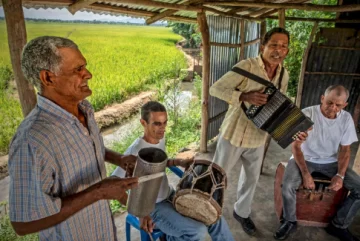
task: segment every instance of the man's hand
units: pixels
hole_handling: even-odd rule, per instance
[[[126,177],[132,177],[136,162],[137,157],[133,155],[125,155],[121,158],[120,167],[123,168],[126,172]]]
[[[331,183],[328,188],[328,189],[332,190],[337,191],[343,187],[343,179],[340,177],[336,175],[331,179]]]
[[[150,216],[147,216],[143,218],[140,218],[140,228],[147,232],[152,233],[155,225],[152,220]]]
[[[304,188],[314,190],[315,188],[315,184],[313,179],[310,173],[308,172],[304,174],[303,175],[303,184]]]
[[[183,167],[186,171],[194,161],[194,157],[191,158],[183,159],[178,159],[177,161],[176,165],[179,166]]]
[[[249,103],[253,105],[259,106],[263,105],[267,103],[268,95],[257,91],[250,91],[252,92],[242,93],[240,96],[240,101],[244,101]]]
[[[98,191],[100,194],[100,199],[106,199],[108,200],[115,199],[117,200],[124,205],[126,205],[127,198],[127,194],[126,191],[135,187],[138,185],[138,179],[137,177],[129,178],[121,178],[113,176],[111,176],[99,182],[99,187]]]

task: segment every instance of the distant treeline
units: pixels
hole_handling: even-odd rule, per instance
[[[145,25],[145,23],[140,23],[122,22],[108,21],[90,20],[69,20],[51,19],[39,19],[29,18],[25,18],[26,21],[41,22],[57,22],[74,23],[78,23],[97,24],[105,24],[124,25]],[[167,24],[165,23],[154,23],[156,24],[152,24],[152,26],[167,26]],[[0,17],[0,20],[5,20],[5,18],[4,17]]]

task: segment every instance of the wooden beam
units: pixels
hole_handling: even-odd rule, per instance
[[[348,12],[359,11],[360,9],[360,4],[352,4],[339,6],[335,5],[319,5],[311,4],[289,3],[264,3],[258,2],[238,1],[209,1],[205,3],[208,5],[216,5],[225,6],[240,7],[244,6],[249,7],[256,7],[276,9],[282,9],[280,8],[288,9],[292,9],[308,11],[313,11],[336,12]]]
[[[352,168],[359,176],[360,174],[360,144],[359,144],[356,156],[355,156],[353,168]]]
[[[273,10],[265,8],[258,10],[250,13],[249,16],[255,18],[256,18],[262,15],[273,11]]]
[[[260,36],[261,42],[262,42],[264,38],[267,31],[266,28],[266,22],[265,20],[261,22],[260,29]],[[260,43],[259,48],[259,52],[260,54],[261,45]]]
[[[228,11],[228,13],[237,13],[245,11],[249,9],[248,7],[242,7],[238,8],[235,8]]]
[[[200,30],[202,37],[203,65],[202,70],[202,108],[201,129],[200,152],[207,152],[207,144],[208,122],[208,116],[209,118],[208,110],[209,88],[210,66],[210,35],[205,12],[201,12],[197,14],[197,18]]]
[[[278,11],[278,15],[279,27],[284,28],[285,28],[285,9],[279,9]]]
[[[347,73],[331,72],[305,72],[305,74],[312,75],[334,75],[349,76],[360,76],[360,74],[358,73]]]
[[[359,95],[354,109],[353,118],[355,127],[359,132],[360,130],[358,129],[358,125],[360,116],[360,97]],[[359,162],[360,164],[360,161]]]
[[[243,45],[241,43],[239,44],[220,43],[218,42],[210,42],[210,45],[213,46],[227,47],[234,48],[239,48]],[[245,42],[244,47],[260,42],[260,38],[252,40],[251,41]]]
[[[161,8],[178,10],[190,11],[201,12],[202,10],[200,7],[190,6],[169,3],[156,1],[144,0],[111,0],[111,2],[117,3],[128,4],[139,5],[143,6]]]
[[[236,44],[222,43],[214,42],[210,42],[210,45],[213,46],[225,47],[236,48],[240,48],[241,46],[241,44]]]
[[[26,117],[35,106],[37,101],[34,88],[25,78],[21,69],[21,59],[22,51],[27,41],[27,39],[25,23],[21,0],[2,0],[2,3],[4,11],[7,29],[8,41],[13,72],[19,96],[20,102],[22,109],[23,116]]]
[[[315,22],[310,35],[309,38],[308,42],[307,47],[303,55],[302,61],[302,65],[301,67],[299,81],[297,91],[296,102],[295,100],[296,105],[300,108],[301,104],[302,93],[303,91],[304,79],[306,67],[308,57],[311,47],[312,43],[318,27],[318,22]]]
[[[121,7],[113,6],[99,3],[95,3],[86,8],[86,9],[102,11],[110,12],[114,13],[131,15],[135,16],[144,17],[149,17],[153,16],[154,12],[151,12],[142,10],[138,10],[130,9],[125,7]],[[193,23],[197,23],[196,19],[192,18],[182,17],[177,17],[170,16],[172,17],[167,17],[163,19],[174,21],[184,22]]]
[[[268,16],[272,15],[279,12],[278,11],[277,9],[273,10],[272,10],[266,13],[259,16],[257,17],[261,19],[268,18]],[[276,17],[275,17],[276,19],[278,18]]]
[[[146,20],[146,24],[149,25],[157,21],[173,14],[179,11],[177,10],[169,9],[157,14],[155,14],[151,17]],[[199,3],[203,1],[201,0],[190,0],[183,3],[181,4],[184,5],[190,5],[195,3]]]
[[[291,17],[286,17],[286,20],[289,21],[302,21],[319,22],[327,22],[344,23],[360,23],[360,20],[354,19],[355,20],[338,19],[334,19],[316,18],[309,18]],[[278,19],[278,17],[274,16],[265,16],[266,18],[271,19]],[[264,16],[260,16],[260,18],[264,18]],[[276,11],[277,13],[277,10]]]
[[[245,30],[245,21],[243,20],[241,20],[240,25],[240,42],[241,44],[239,56],[239,61],[244,60],[245,52],[245,33],[246,35]]]
[[[71,4],[68,8],[69,12],[73,14],[73,15],[78,11],[81,9],[82,9],[96,2],[96,0],[77,0],[75,3]]]
[[[221,11],[214,8],[202,6],[203,10],[211,12],[218,14],[222,16],[227,16],[239,19],[245,19],[251,21],[260,21],[259,19],[250,17],[244,16],[237,14],[226,12]]]

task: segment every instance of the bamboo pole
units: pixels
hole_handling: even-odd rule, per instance
[[[315,18],[309,18],[291,17],[286,17],[286,21],[299,21],[316,22],[327,22],[344,23],[360,23],[360,20],[358,19],[349,20],[345,19],[333,19]],[[258,18],[263,18],[265,17],[269,19],[278,19],[278,17],[276,16],[266,16],[262,15]]]
[[[308,57],[312,43],[318,27],[318,22],[315,22],[310,35],[308,42],[307,47],[305,51],[303,56],[302,63],[299,80],[297,91],[296,101],[296,105],[300,108],[301,104],[302,92],[303,91],[304,79],[306,67]]]
[[[285,9],[280,9],[279,8],[278,13],[279,27],[284,28],[285,28]]]
[[[360,9],[360,4],[356,4],[342,5],[341,6],[335,5],[318,5],[312,4],[290,3],[270,3],[241,1],[237,1],[233,0],[235,1],[210,1],[206,2],[206,4],[211,5],[230,6],[235,7],[240,7],[244,6],[249,7],[257,7],[262,8],[281,9],[281,8],[288,9],[292,9],[309,11],[313,11],[336,12],[346,12],[359,11]]]
[[[13,72],[17,88],[19,95],[20,102],[22,109],[23,116],[26,117],[35,106],[37,101],[34,88],[25,78],[22,72],[21,67],[21,57],[23,48],[27,41],[26,29],[25,24],[24,17],[21,0],[2,0],[3,9],[4,9],[6,23],[7,29],[8,41]]]
[[[203,64],[202,71],[202,110],[201,129],[200,152],[207,152],[207,146],[208,120],[209,115],[208,110],[209,86],[210,64],[210,39],[209,30],[208,26],[205,12],[204,11],[197,14],[198,23],[202,37]]]
[[[241,44],[239,57],[239,61],[244,60],[245,56],[245,20],[241,20],[240,23],[240,38]]]

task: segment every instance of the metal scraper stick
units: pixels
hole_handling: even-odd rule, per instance
[[[161,172],[153,174],[150,175],[142,176],[138,178],[138,183],[141,183],[151,180],[161,177],[163,177],[165,174],[165,172]]]

